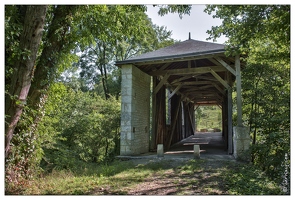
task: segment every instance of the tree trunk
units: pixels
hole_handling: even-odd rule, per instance
[[[54,6],[54,10],[52,13],[54,17],[50,23],[49,21],[49,28],[47,32],[46,36],[44,40],[44,47],[41,54],[37,65],[35,70],[34,77],[30,90],[28,94],[27,103],[28,107],[33,110],[38,110],[38,112],[31,112],[30,116],[33,120],[33,122],[22,127],[17,126],[15,130],[17,132],[30,130],[33,133],[43,115],[42,111],[46,102],[47,96],[47,90],[54,79],[56,75],[60,55],[67,51],[70,51],[68,46],[69,46],[68,32],[70,25],[68,17],[74,12],[77,6],[68,5],[66,6],[62,5]]]
[[[34,68],[37,55],[39,47],[42,37],[43,29],[45,22],[47,7],[46,5],[40,5],[36,6],[27,6],[22,35],[21,34],[20,41],[20,49],[22,54],[17,62],[16,60],[14,71],[12,76],[11,85],[9,92],[9,96],[6,97],[5,108],[6,123],[5,124],[5,157],[9,156],[10,148],[10,143],[16,126],[22,113],[24,106],[25,106],[29,90],[31,85],[31,81],[34,73]]]
[[[45,95],[47,90],[51,83],[54,79],[56,75],[60,54],[65,53],[69,53],[70,49],[64,50],[69,45],[68,32],[70,27],[70,23],[68,19],[72,14],[75,10],[77,6],[67,5],[68,6],[61,5],[57,5],[53,13],[53,18],[50,24],[46,37],[46,42],[38,63],[35,73],[35,78],[32,82],[32,87],[29,93],[29,105],[35,109],[37,109],[39,105],[43,95]]]
[[[103,86],[106,100],[108,100],[110,96],[108,86],[107,80],[107,76],[106,63],[107,63],[106,58],[106,46],[104,42],[103,43],[103,58],[102,71],[101,69],[102,75],[101,73],[102,78]]]

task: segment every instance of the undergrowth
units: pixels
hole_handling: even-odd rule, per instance
[[[21,191],[14,194],[33,195],[46,195],[50,194],[59,195],[104,195],[109,194],[113,195],[117,194],[122,195],[127,194],[130,190],[135,188],[139,184],[149,184],[149,180],[153,178],[161,179],[174,178],[173,184],[175,184],[176,191],[173,195],[200,194],[204,195],[211,194],[248,195],[268,195],[283,194],[277,184],[269,180],[265,174],[250,164],[240,163],[232,161],[209,161],[200,159],[200,160],[181,161],[175,160],[153,160],[137,164],[130,161],[124,161],[116,160],[109,164],[98,165],[96,164],[90,164],[74,171],[66,170],[54,170],[50,173],[31,181],[29,185]]]

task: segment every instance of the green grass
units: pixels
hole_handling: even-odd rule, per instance
[[[130,161],[115,161],[108,165],[97,165],[91,164],[87,167],[75,172],[65,171],[55,171],[31,182],[30,185],[17,194],[32,195],[45,195],[49,194],[60,195],[96,195],[117,194],[122,195],[127,194],[133,190],[140,190],[146,186],[145,194],[150,194],[165,193],[164,187],[153,188],[153,193],[151,193],[152,189],[148,188],[154,183],[158,181],[159,185],[168,185],[167,194],[180,195],[186,195],[199,194],[203,195],[212,194],[256,195],[268,194],[266,195],[281,194],[280,188],[273,182],[268,179],[262,172],[251,165],[230,161],[211,161],[199,159],[201,160],[180,161],[170,160],[166,160],[150,162],[146,164],[134,164]]]

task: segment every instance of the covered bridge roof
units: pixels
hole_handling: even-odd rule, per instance
[[[225,56],[225,45],[220,44],[189,39],[185,41],[177,43],[173,45],[150,52],[121,61],[116,62],[117,67],[127,64],[132,64],[144,72],[152,76],[156,76],[161,80],[158,87],[155,92],[163,85],[164,85],[172,91],[172,95],[177,94],[181,95],[184,99],[199,105],[204,104],[213,104],[222,105],[225,93],[225,90],[232,86],[232,82],[235,78],[235,70],[234,65],[235,61],[235,57],[229,57]]]
[[[144,62],[151,61],[172,59],[188,57],[199,55],[203,55],[213,53],[224,53],[225,51],[225,46],[224,45],[215,43],[199,41],[190,39],[167,47],[156,50],[152,52],[145,53],[135,57],[122,61],[118,61],[116,65],[119,65],[127,63],[131,63]]]

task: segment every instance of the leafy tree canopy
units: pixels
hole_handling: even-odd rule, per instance
[[[171,37],[171,31],[167,31],[166,27],[154,25],[151,20],[143,11],[146,7],[142,6],[127,6],[114,5],[110,6],[90,6],[86,8],[90,10],[86,13],[88,14],[82,18],[78,25],[80,34],[85,35],[87,40],[82,40],[78,42],[77,52],[80,54],[80,59],[73,67],[80,71],[79,75],[83,84],[84,89],[95,90],[100,93],[103,93],[106,99],[111,95],[119,96],[120,90],[120,70],[114,66],[115,61],[124,60],[133,56],[160,48],[174,43],[175,42]],[[102,19],[105,19],[102,24]]]
[[[215,39],[221,36],[223,34],[230,39],[226,42],[230,47],[235,47],[235,50],[239,53],[247,53],[256,57],[256,60],[265,60],[269,59],[274,60],[283,60],[288,63],[290,59],[290,5],[208,5],[205,10],[206,13],[211,14],[214,12],[213,18],[219,18],[223,20],[221,26],[213,26],[212,29],[207,31],[210,35],[209,39]]]

